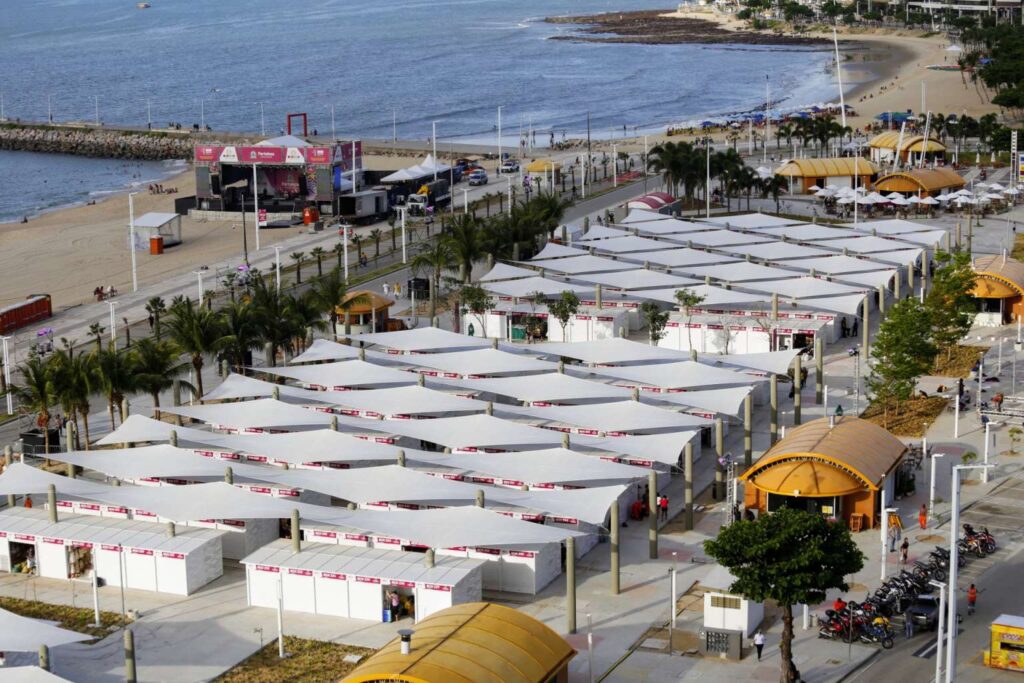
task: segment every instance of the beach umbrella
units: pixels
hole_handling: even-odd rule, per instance
[[[1019,190],[1015,188],[1011,188],[1001,191],[1005,194],[1014,196],[1020,194]]]
[[[945,49],[946,52],[955,53],[959,53],[963,51],[961,47],[954,44],[955,45],[951,45]]]
[[[865,197],[861,197],[856,200],[857,203],[861,205],[872,205],[878,202],[870,197],[866,196]]]
[[[894,200],[898,198],[903,198],[903,195],[897,192],[890,192],[888,195],[884,195],[889,199]]]
[[[961,197],[972,197],[973,193],[965,188],[953,193],[953,195]]]
[[[933,197],[929,196],[920,200],[920,204],[931,205],[936,205],[940,203]]]
[[[1005,198],[1000,194],[992,192],[984,194],[984,198],[992,200],[1002,200]]]
[[[921,198],[915,195],[916,196],[911,196],[908,201],[908,204],[918,204],[922,202]]]
[[[989,185],[989,189],[994,192],[998,192],[1002,191],[1006,189],[1005,187],[998,183],[993,183]]]
[[[943,194],[937,197],[937,199],[941,202],[946,202],[951,200],[955,198],[955,196],[947,193],[948,194]]]
[[[808,189],[809,192],[816,193],[821,191],[825,188],[822,188],[816,185],[814,185],[809,188]]]
[[[911,202],[901,196],[896,197],[891,199],[890,201],[893,205],[900,206],[908,206]]]
[[[853,203],[853,199],[849,197],[843,197],[837,200],[837,204],[842,204],[844,205]]]
[[[988,183],[982,182],[977,182],[979,183],[974,183],[974,187],[979,188],[985,188],[989,187]]]
[[[825,189],[835,191],[839,189],[835,184],[829,184],[825,186]]]

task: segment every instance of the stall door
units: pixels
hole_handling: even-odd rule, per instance
[[[344,574],[328,572],[318,572],[315,577],[316,605],[316,613],[325,615],[341,617],[349,617],[348,577]]]
[[[99,577],[104,579],[109,586],[120,586],[123,572],[121,565],[122,561],[122,547],[115,545],[101,544],[96,551],[96,564]]]
[[[295,568],[288,568],[283,575],[283,586],[284,610],[315,613],[316,609],[315,581],[311,570]]]
[[[44,577],[62,579],[69,578],[68,553],[63,539],[44,537],[37,546],[37,563],[39,575]]]
[[[418,585],[416,589],[416,613],[415,617],[417,622],[431,615],[452,605],[452,586],[443,584],[433,584],[428,583]]]
[[[125,558],[126,587],[131,588],[156,591],[158,586],[157,581],[156,559],[152,550],[136,548],[131,548]]]
[[[509,551],[503,558],[503,591],[531,594],[536,593],[536,551]]]
[[[380,578],[356,576],[354,581],[349,582],[349,614],[350,618],[362,619],[377,622],[383,621],[384,601]]]
[[[277,609],[277,593],[280,568],[276,566],[272,566],[256,564],[247,566],[247,580],[249,596],[249,604],[252,606],[272,608]]]

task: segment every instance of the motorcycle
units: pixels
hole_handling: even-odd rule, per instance
[[[966,539],[976,538],[985,552],[990,554],[995,552],[997,545],[994,537],[985,526],[981,531],[977,531],[969,524],[963,524],[962,527],[964,531]]]
[[[891,649],[894,645],[893,630],[887,619],[878,617],[869,624],[865,624],[862,628],[859,636],[861,641],[867,643],[880,643],[884,649]]]

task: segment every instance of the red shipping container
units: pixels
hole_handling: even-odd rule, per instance
[[[51,299],[49,295],[34,295],[20,303],[11,305],[0,309],[0,334],[6,334],[30,324],[52,317]]]

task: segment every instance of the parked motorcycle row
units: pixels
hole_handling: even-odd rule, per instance
[[[857,640],[866,643],[880,643],[885,650],[894,646],[894,631],[889,619],[895,614],[901,614],[921,603],[927,605],[928,601],[918,597],[932,593],[931,580],[945,581],[949,573],[950,553],[945,547],[935,546],[926,559],[915,561],[912,570],[902,569],[899,574],[889,578],[871,595],[862,602],[844,602],[841,597],[825,613],[825,618],[818,617],[819,637],[844,641]],[[986,527],[979,531],[968,524],[963,524],[964,536],[958,540],[958,567],[962,567],[968,560],[969,555],[982,558],[996,550],[997,546],[995,539]],[[935,616],[927,619],[922,615],[918,617],[934,628]]]

